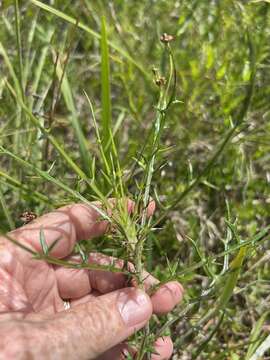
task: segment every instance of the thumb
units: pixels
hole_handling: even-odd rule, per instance
[[[134,288],[124,288],[96,298],[87,303],[77,306],[65,312],[59,313],[61,325],[61,331],[64,338],[67,339],[65,346],[66,354],[66,359],[93,359],[107,350],[121,342],[131,335],[136,331],[145,326],[152,314],[152,304],[150,299],[146,293],[141,290]]]

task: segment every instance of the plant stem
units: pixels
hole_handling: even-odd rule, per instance
[[[160,144],[160,140],[166,117],[167,111],[173,100],[175,95],[176,77],[175,67],[173,57],[170,47],[166,45],[166,51],[168,49],[170,70],[169,75],[168,82],[166,87],[160,86],[160,94],[157,109],[156,119],[154,125],[154,130],[152,143],[150,151],[150,159],[148,163],[143,199],[143,211],[141,223],[141,228],[145,228],[147,217],[147,209],[150,199],[150,190],[153,176],[156,157]],[[140,283],[143,281],[142,276],[143,267],[142,260],[144,245],[147,237],[141,236],[137,240],[135,252],[135,263],[136,269]],[[142,360],[145,354],[145,343],[150,334],[149,322],[144,329],[144,335],[137,355],[135,360]],[[171,96],[169,92],[173,80],[173,87]],[[151,359],[151,353],[146,353],[147,359]]]
[[[215,164],[217,160],[223,152],[225,148],[235,135],[236,132],[243,123],[244,121],[250,105],[254,89],[255,78],[256,72],[255,53],[253,45],[249,38],[250,55],[252,67],[251,76],[246,95],[241,108],[234,126],[229,130],[226,136],[214,154],[209,160],[203,169],[198,175],[186,188],[172,203],[154,223],[152,226],[153,227],[157,226],[169,213],[173,209],[199,184],[202,178],[206,176]]]
[[[24,94],[23,77],[23,69],[22,50],[21,36],[20,27],[20,11],[19,7],[18,0],[14,0],[15,16],[16,37],[17,47],[17,53],[19,66],[20,84],[20,86],[23,99],[24,98]]]

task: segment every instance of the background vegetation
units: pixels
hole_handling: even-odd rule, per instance
[[[39,215],[63,204],[78,200],[78,194],[89,201],[98,198],[93,183],[104,196],[116,195],[122,180],[126,195],[138,202],[145,186],[151,160],[155,157],[149,194],[158,202],[154,222],[155,230],[148,234],[143,260],[146,267],[162,280],[178,278],[186,288],[185,301],[167,318],[155,319],[152,325],[153,332],[170,332],[175,344],[175,359],[268,359],[270,288],[269,258],[270,170],[269,74],[270,56],[269,1],[199,0],[81,1],[53,0],[44,2],[3,0],[1,5],[0,28],[0,141],[1,145],[0,164],[0,227],[3,232],[23,224],[22,213],[31,211]],[[170,46],[174,59],[177,82],[175,92],[171,81],[169,90],[175,100],[166,112],[166,118],[157,147],[149,145],[159,113],[158,102],[163,77],[169,82],[168,46],[159,40],[163,32],[175,36]],[[119,256],[124,252],[115,246],[113,239],[98,239],[92,247]],[[91,101],[97,122],[95,126],[85,92]],[[109,172],[104,165],[104,157],[108,160]],[[121,171],[113,168],[114,163],[120,164]],[[97,126],[100,130],[100,144],[97,138]],[[109,178],[114,177],[113,191]],[[265,345],[266,353],[260,350]],[[118,150],[114,153],[114,142]]]

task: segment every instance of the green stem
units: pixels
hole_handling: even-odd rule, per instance
[[[14,229],[15,225],[13,220],[11,216],[7,205],[2,191],[0,187],[0,202],[5,216],[9,225],[10,230]]]
[[[21,36],[20,27],[20,11],[19,7],[18,0],[14,0],[15,16],[16,37],[17,49],[18,60],[19,66],[20,84],[21,92],[24,99],[24,95],[23,76],[23,69],[22,50]]]
[[[93,264],[83,262],[79,263],[75,263],[68,261],[52,257],[52,256],[41,253],[35,251],[31,248],[13,238],[10,234],[2,234],[3,238],[8,241],[12,243],[16,246],[27,252],[33,256],[33,259],[38,260],[46,261],[48,263],[60,266],[67,268],[81,269],[98,270],[107,271],[117,273],[122,273],[126,275],[131,276],[130,272],[118,267],[115,267],[111,265],[107,265]]]
[[[192,191],[209,172],[215,164],[217,160],[223,152],[225,148],[235,135],[236,132],[243,123],[244,121],[250,105],[254,89],[256,71],[255,54],[252,42],[251,42],[249,38],[250,55],[252,67],[251,77],[247,91],[246,95],[234,126],[229,130],[226,136],[219,146],[217,150],[207,163],[203,169],[198,175],[186,188],[172,203],[155,222],[151,227],[157,226],[169,213],[175,207]]]
[[[154,166],[160,143],[160,140],[166,117],[167,112],[175,96],[176,80],[176,75],[173,57],[170,47],[166,46],[169,53],[170,71],[167,85],[165,89],[161,86],[160,91],[160,95],[157,108],[157,114],[154,126],[154,131],[152,144],[150,152],[150,160],[147,167],[147,173],[145,182],[145,186],[143,198],[143,211],[141,223],[141,228],[144,228],[146,224],[147,214],[147,209],[150,199],[150,191],[154,170]],[[137,241],[135,252],[135,258],[136,260],[135,264],[137,273],[141,283],[143,282],[142,275],[143,267],[142,260],[144,245],[146,237],[140,236]],[[144,334],[143,339],[140,345],[140,349],[137,354],[136,360],[143,360],[145,353],[145,344],[150,334],[149,322],[144,329]],[[173,87],[171,96],[169,96],[169,91],[173,80]],[[146,354],[148,360],[151,358],[151,353]]]

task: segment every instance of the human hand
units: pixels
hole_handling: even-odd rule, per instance
[[[95,358],[116,360],[123,358],[123,351],[128,346],[122,342],[135,332],[145,326],[153,313],[160,314],[169,312],[182,298],[183,289],[178,282],[173,281],[161,286],[151,298],[143,291],[133,287],[126,287],[126,278],[123,273],[113,273],[97,270],[73,269],[54,266],[44,261],[36,260],[29,253],[9,242],[5,237],[0,237],[0,359],[91,359]],[[99,215],[93,208],[83,204],[75,204],[64,207],[45,215],[26,225],[9,233],[12,238],[38,252],[42,252],[40,241],[40,232],[42,228],[48,247],[57,239],[59,239],[49,255],[57,258],[77,261],[71,253],[76,242],[82,239],[90,239],[101,235],[106,231],[108,224],[104,221],[99,221]],[[154,346],[156,354],[152,354],[151,360],[169,359],[173,349],[172,340],[168,337],[158,338]],[[89,256],[89,263],[107,264],[111,262],[110,258],[96,253]],[[146,290],[158,281],[147,273],[144,284]],[[64,299],[70,299],[71,309],[64,310]],[[150,203],[148,213],[153,213],[155,204]],[[122,266],[121,260],[117,265]]]

